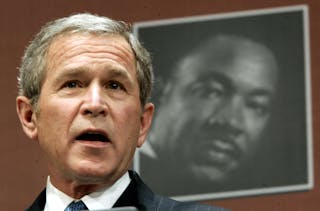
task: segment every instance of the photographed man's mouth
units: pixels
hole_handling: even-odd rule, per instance
[[[196,162],[201,165],[206,165],[223,169],[229,168],[229,166],[233,166],[236,163],[241,159],[241,151],[237,145],[236,146],[235,140],[230,137],[226,136],[221,136],[221,134],[218,136],[206,137],[200,141],[197,151],[198,155],[196,155],[197,160]]]

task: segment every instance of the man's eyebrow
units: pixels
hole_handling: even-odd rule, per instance
[[[56,77],[55,80],[57,82],[64,78],[74,78],[82,76],[90,75],[90,69],[88,68],[81,67],[77,68],[72,68],[65,70]],[[128,80],[131,78],[128,72],[118,68],[105,68],[108,70],[103,70],[103,69],[100,71],[104,71],[106,76],[108,77],[117,78],[122,78]]]
[[[125,71],[121,69],[114,68],[109,70],[108,69],[107,73],[109,77],[121,78],[125,79],[130,80],[131,78],[127,71]]]
[[[56,75],[53,79],[53,83],[55,84],[59,84],[59,83],[63,82],[65,81],[63,80],[76,78],[84,74],[85,70],[82,68],[70,68],[72,69],[65,70]]]
[[[67,69],[62,72],[59,75],[58,73],[58,77],[71,77],[81,75],[85,72],[87,71],[83,68],[69,68],[71,69]]]

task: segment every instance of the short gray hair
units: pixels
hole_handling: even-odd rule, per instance
[[[36,105],[41,91],[41,87],[46,73],[47,55],[50,45],[55,38],[67,34],[73,34],[77,33],[84,34],[107,35],[115,34],[124,37],[130,45],[135,56],[136,62],[137,76],[138,84],[139,82],[140,100],[142,105],[148,102],[150,97],[153,83],[153,73],[150,55],[146,49],[142,46],[137,38],[132,34],[130,25],[124,22],[113,20],[109,18],[86,13],[81,14],[77,14],[52,21],[47,23],[35,37],[26,49],[22,59],[21,66],[19,70],[18,83],[18,94],[29,98],[32,105]]]

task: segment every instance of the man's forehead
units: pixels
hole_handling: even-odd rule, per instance
[[[76,47],[76,45],[90,45],[98,47],[100,46],[103,47],[106,45],[112,46],[117,48],[120,50],[128,51],[131,54],[133,54],[132,49],[130,45],[126,39],[122,36],[118,34],[107,34],[103,35],[90,33],[66,33],[59,35],[52,40],[49,47],[49,52],[57,46],[66,48],[67,47],[72,46]],[[57,49],[55,49],[56,53]]]
[[[47,68],[63,62],[69,59],[74,59],[81,56],[92,56],[96,59],[102,59],[110,57],[120,63],[131,68],[135,69],[136,63],[134,54],[129,44],[126,39],[119,35],[105,35],[85,34],[81,34],[78,33],[74,34],[67,34],[63,36],[59,36],[54,39],[49,47],[47,58],[48,59]]]

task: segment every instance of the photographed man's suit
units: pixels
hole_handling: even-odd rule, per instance
[[[227,211],[226,209],[220,208],[198,204],[183,202],[179,202],[166,197],[154,194],[143,182],[138,175],[138,174],[132,171],[129,171],[131,181],[129,185],[124,192],[117,201],[113,207],[131,206],[135,206],[138,210],[145,211],[143,210],[150,211],[192,211]],[[46,202],[46,192],[44,189],[34,202],[26,211],[41,211],[44,209]]]

